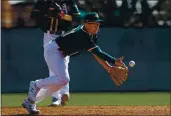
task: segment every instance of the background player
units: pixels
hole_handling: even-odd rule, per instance
[[[73,19],[76,19],[79,15],[80,14],[76,5],[74,1],[72,0],[38,0],[36,3],[34,8],[32,12],[32,18],[36,19],[36,21],[41,30],[44,32],[44,37],[43,41],[44,45],[51,40],[58,37],[58,36],[71,28],[72,26]],[[52,101],[51,106],[65,105],[69,98],[69,84],[68,84],[56,92],[52,94]],[[65,59],[66,61],[67,67],[69,62],[69,57],[66,57]],[[49,68],[49,76],[53,76],[54,74]],[[63,20],[60,20],[59,22],[58,18],[60,17],[63,16]],[[62,12],[60,8],[58,7],[61,6],[62,10]]]
[[[121,59],[117,59],[102,51],[96,42],[97,38],[97,33],[99,29],[100,23],[101,20],[99,19],[98,14],[93,12],[94,13],[88,13],[85,17],[84,21],[84,25],[78,26],[78,28],[74,29],[73,29],[62,35],[57,39],[51,41],[46,44],[45,49],[45,60],[47,64],[51,71],[55,74],[54,76],[50,76],[46,78],[33,81],[30,82],[29,92],[27,97],[22,103],[25,108],[32,114],[38,114],[39,112],[40,111],[36,109],[36,102],[38,95],[42,95],[43,94],[39,94],[42,90],[46,90],[46,96],[44,93],[43,98],[49,97],[47,96],[50,95],[50,94],[68,84],[70,80],[68,69],[68,67],[65,62],[65,57],[70,56],[71,56],[76,53],[80,53],[84,51],[87,51],[91,53],[95,54],[102,59],[103,59],[108,62],[111,63],[121,66],[125,66]]]

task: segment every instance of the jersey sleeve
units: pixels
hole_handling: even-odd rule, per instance
[[[117,59],[111,56],[105,52],[104,52],[99,48],[101,47],[96,47],[96,48],[91,50],[90,52],[96,54],[96,55],[104,60],[109,62],[110,63],[114,63],[116,60]]]

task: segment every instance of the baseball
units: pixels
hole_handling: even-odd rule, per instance
[[[135,66],[135,62],[134,61],[130,61],[129,64],[130,67],[134,67]]]

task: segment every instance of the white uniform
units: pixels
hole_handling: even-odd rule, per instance
[[[46,44],[52,40],[58,37],[59,35],[44,33],[43,45],[44,49],[44,57],[46,61],[47,62],[45,63],[49,63],[47,61],[46,57],[47,59],[47,51]],[[58,99],[62,99],[61,98],[63,94],[67,94],[69,97],[69,83],[63,87],[59,90],[53,93],[52,96],[53,97]],[[55,76],[55,73],[57,71],[59,70],[57,69],[62,70],[62,69],[57,68],[53,68],[55,69],[55,72],[53,71],[52,70],[54,69],[49,69],[51,68],[49,67],[53,67],[55,66],[50,66],[47,64],[48,66],[49,70],[49,76]],[[36,98],[38,99],[37,102],[42,100],[43,99],[44,99],[45,96],[43,95],[44,97],[42,98],[42,94],[46,94],[47,93],[43,93],[43,89],[42,91],[40,91],[38,95],[40,97]],[[66,56],[64,60],[66,68],[68,69],[69,60],[69,56]],[[55,64],[55,63],[53,64],[53,61],[54,60],[49,61],[52,62],[53,65],[56,65]],[[48,92],[46,91],[44,90],[44,92]]]

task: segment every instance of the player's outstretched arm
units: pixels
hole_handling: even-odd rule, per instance
[[[96,47],[93,49],[87,50],[90,52],[96,55],[100,58],[103,59],[103,60],[113,64],[113,62],[114,64],[116,60],[117,59],[111,56],[105,52],[104,52],[99,48],[101,47],[96,46],[98,47]]]
[[[118,66],[125,67],[127,66],[121,61],[125,58],[123,57],[121,57],[117,59],[116,58],[111,56],[105,52],[104,52],[99,48],[101,47],[96,46],[98,47],[93,48],[95,49],[91,49],[88,51],[96,55],[100,58],[103,59],[103,60],[116,65]]]

